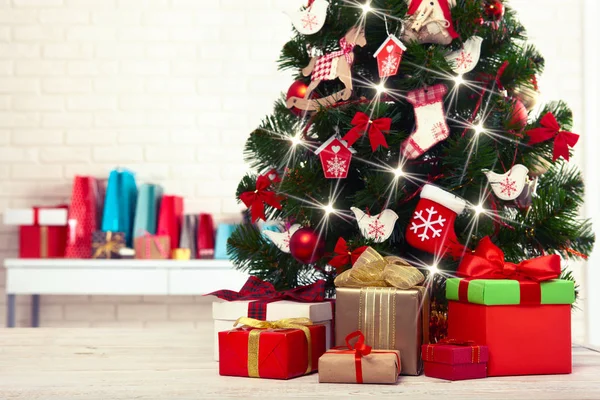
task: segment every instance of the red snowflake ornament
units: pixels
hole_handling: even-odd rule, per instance
[[[374,56],[377,60],[380,79],[383,78],[396,75],[404,52],[406,51],[405,45],[397,38],[393,35],[390,35],[382,44],[374,54]]]
[[[347,177],[353,152],[347,145],[345,141],[341,140],[334,136],[332,136],[315,151],[315,155],[319,155],[324,173],[325,177],[329,179],[343,179]]]

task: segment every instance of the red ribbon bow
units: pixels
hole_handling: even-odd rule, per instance
[[[367,248],[367,246],[363,246],[355,249],[354,251],[350,251],[347,245],[346,240],[340,237],[337,242],[334,251],[336,255],[329,261],[329,265],[330,265],[338,269],[348,264],[353,265],[360,256]]]
[[[367,131],[373,153],[380,145],[388,149],[388,145],[384,136],[383,132],[388,132],[391,128],[391,118],[380,118],[372,121],[369,116],[362,112],[358,111],[351,122],[354,126],[343,138],[348,144],[348,146],[351,146]]]
[[[275,192],[266,190],[271,184],[271,180],[266,175],[262,175],[257,178],[256,185],[256,190],[245,192],[240,195],[240,199],[247,207],[251,209],[252,223],[259,219],[265,220],[265,204],[280,210],[282,207]]]
[[[348,334],[345,339],[347,348],[348,350],[343,351],[343,353],[354,353],[355,363],[356,379],[357,383],[361,384],[363,383],[362,368],[362,357],[369,355],[371,353],[372,347],[365,344],[365,337],[361,331],[355,331],[355,332]],[[350,342],[350,341],[355,338],[358,338],[353,347]]]
[[[554,138],[553,161],[555,161],[562,156],[567,161],[569,161],[569,147],[574,147],[577,143],[579,139],[579,135],[566,131],[562,131],[554,115],[549,112],[543,116],[540,122],[541,127],[530,130],[526,133],[530,136],[529,144],[534,144],[541,143]]]

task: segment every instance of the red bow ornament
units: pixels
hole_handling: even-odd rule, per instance
[[[364,133],[368,133],[373,153],[380,145],[388,149],[388,145],[384,136],[383,132],[388,132],[391,128],[391,118],[380,118],[372,121],[367,114],[359,111],[355,115],[351,123],[354,127],[341,139],[348,143],[348,146],[352,146]]]
[[[363,246],[355,249],[354,251],[350,251],[347,245],[346,240],[340,237],[337,242],[334,251],[336,255],[329,261],[329,265],[330,265],[338,269],[348,264],[353,265],[360,256],[367,248],[367,246]]]
[[[529,144],[537,144],[554,138],[553,161],[555,161],[562,156],[567,161],[569,161],[569,147],[574,147],[577,143],[579,139],[579,135],[566,131],[562,131],[554,115],[549,112],[543,116],[540,122],[541,127],[530,130],[526,133],[530,136]]]
[[[268,176],[262,175],[258,177],[256,184],[256,190],[245,192],[240,195],[240,199],[247,207],[251,209],[252,223],[259,219],[265,220],[265,204],[280,210],[282,207],[275,192],[266,190],[271,186],[271,181]]]

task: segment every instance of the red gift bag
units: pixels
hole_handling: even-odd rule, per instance
[[[178,248],[179,246],[181,226],[184,208],[183,205],[183,198],[179,196],[167,195],[163,196],[160,208],[157,235],[160,236],[170,236],[170,243],[169,254],[171,253],[171,249]]]
[[[99,199],[98,192],[98,184],[95,178],[82,176],[75,176],[72,193],[71,206],[69,210],[68,223],[68,235],[65,258],[91,258],[92,240],[92,235],[98,228],[98,203]]]
[[[198,252],[198,257],[202,259],[214,258],[215,248],[215,232],[213,219],[211,214],[202,213],[199,217],[198,230],[197,246]]]

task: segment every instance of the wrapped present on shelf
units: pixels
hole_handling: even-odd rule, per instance
[[[325,343],[326,327],[322,325],[315,325],[307,318],[292,318],[273,321],[264,321],[243,317],[234,322],[234,326],[243,325],[241,328],[220,332],[218,336],[218,345],[220,354],[219,371],[220,375],[278,379],[289,379],[317,371],[318,360],[325,351]]]
[[[93,233],[98,230],[99,207],[100,203],[98,183],[94,177],[76,176],[74,179],[71,202],[68,215],[68,236],[65,257],[70,258],[89,259],[91,255]]]
[[[419,270],[398,257],[383,257],[369,246],[359,257],[352,268],[336,277],[336,346],[344,345],[347,334],[360,330],[365,334],[367,343],[375,349],[390,350],[398,350],[401,355],[401,375],[418,375],[422,372],[421,345],[429,342],[429,316],[430,312],[429,297],[425,288],[418,285],[424,281],[424,276]]]
[[[449,300],[448,321],[448,336],[460,340],[472,340],[489,348],[488,376],[570,373],[572,368],[571,341],[571,305],[575,299],[573,282],[557,279],[561,272],[561,261],[559,255],[549,255],[527,260],[517,264],[505,262],[503,252],[487,237],[481,240],[473,254],[466,254],[458,267],[457,275],[463,278],[448,279],[446,285],[446,296]]]
[[[163,194],[163,189],[160,185],[152,184],[142,184],[139,189],[134,220],[134,224],[133,233],[134,237],[144,236],[146,232],[152,234],[156,234],[158,222],[158,215],[161,201]]]
[[[172,250],[171,258],[174,260],[183,261],[187,261],[191,260],[191,252],[189,248],[178,248]]]
[[[4,212],[4,223],[7,225],[15,225],[19,226],[19,258],[60,258],[64,257],[67,238],[67,223],[68,207],[63,205],[54,207],[35,207],[28,209],[9,209]]]
[[[185,215],[183,220],[180,238],[179,249],[186,249],[189,251],[190,255],[188,259],[198,259],[198,251],[197,244],[198,240],[197,236],[198,230],[198,215]],[[171,258],[176,259],[174,256]],[[174,249],[174,253],[177,249]]]
[[[169,236],[161,236],[146,234],[145,236],[136,238],[135,241],[135,257],[138,259],[169,259],[170,255],[170,240]]]
[[[123,232],[113,232],[95,231],[92,237],[92,259],[117,259],[121,258],[120,252],[125,246],[125,237]]]
[[[401,369],[400,352],[396,350],[374,350],[365,343],[363,332],[358,331],[350,334],[346,337],[346,347],[337,347],[326,352],[319,360],[318,368],[319,374],[319,383],[337,383],[396,384]],[[350,344],[353,338],[358,338],[354,345]]]
[[[162,199],[160,208],[158,225],[157,230],[157,234],[160,236],[169,236],[170,242],[168,251],[170,252],[174,248],[180,248],[179,244],[181,229],[184,206],[182,197],[170,195],[165,195]]]
[[[481,346],[472,341],[460,341],[452,339],[445,339],[435,344],[422,345],[422,357],[424,361],[424,372],[426,376],[454,381],[459,380],[475,379],[487,377],[487,364],[489,355],[487,346]]]
[[[233,224],[219,224],[217,230],[215,245],[215,252],[214,259],[229,259],[229,256],[227,248],[227,242],[237,227],[237,225]]]
[[[102,221],[102,230],[106,232],[124,232],[126,243],[130,247],[133,243],[133,232],[134,218],[138,193],[137,187],[134,174],[130,171],[121,169],[116,169],[110,172],[105,196],[104,211]]]
[[[297,288],[282,292],[277,292],[270,283],[263,281],[256,277],[251,276],[239,292],[223,290],[209,294],[228,301],[224,302],[213,302],[213,312],[215,344],[220,332],[229,330],[238,317],[242,315],[261,320],[275,320],[300,317],[310,319],[316,324],[324,325],[326,329],[326,349],[330,348],[332,344],[332,324],[334,303],[330,301],[325,301],[325,281],[318,281],[310,285]],[[216,346],[214,353],[215,360],[219,361],[219,352]]]
[[[210,259],[214,258],[215,250],[215,233],[213,219],[210,214],[202,213],[199,217],[197,242],[198,254],[199,258],[204,259]]]

